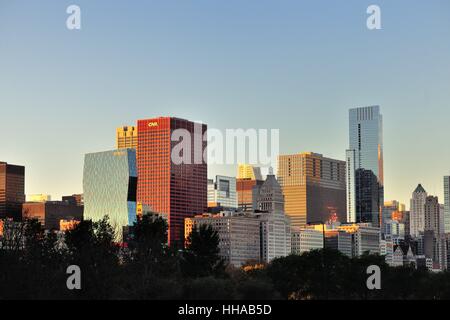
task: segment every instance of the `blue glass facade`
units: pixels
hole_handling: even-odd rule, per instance
[[[121,239],[123,227],[132,225],[137,219],[137,210],[136,196],[137,184],[136,153],[134,149],[117,150],[88,154],[85,157],[83,181],[84,197],[84,219],[89,220],[98,221],[108,214],[111,224],[115,229],[119,239]]]
[[[347,218],[348,222],[367,222],[371,223],[375,226],[379,226],[384,201],[383,156],[382,117],[379,106],[361,107],[349,110],[349,148],[346,153],[347,167]]]

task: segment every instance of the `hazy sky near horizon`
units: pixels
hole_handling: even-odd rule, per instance
[[[410,194],[420,182],[428,192],[442,197],[443,176],[450,174],[450,2],[446,0],[414,1],[348,0],[344,1],[206,0],[112,1],[96,0],[48,1],[0,0],[0,161],[24,165],[27,171],[26,194],[47,193],[57,199],[62,195],[82,192],[83,157],[85,153],[114,149],[115,143],[115,127],[134,124],[137,119],[168,115],[203,121],[213,128],[280,128],[281,153],[311,151],[343,160],[348,143],[348,109],[357,106],[380,105],[384,120],[385,198],[409,203]],[[66,8],[72,4],[81,6],[82,31],[69,31],[66,27]],[[381,6],[382,30],[371,31],[366,28],[367,8],[371,3]],[[208,174],[235,174],[235,168],[211,166]]]

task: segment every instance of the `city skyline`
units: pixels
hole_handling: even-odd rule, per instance
[[[323,0],[313,4],[287,2],[282,8],[269,2],[239,4],[241,11],[236,16],[236,2],[217,4],[183,4],[184,11],[174,10],[173,4],[144,4],[127,7],[121,2],[114,3],[78,1],[83,13],[83,29],[78,33],[70,33],[64,26],[66,4],[48,1],[39,4],[17,1],[0,3],[0,66],[2,70],[0,103],[2,110],[0,134],[14,137],[3,141],[1,160],[27,167],[26,194],[50,194],[55,199],[82,191],[83,154],[113,149],[115,129],[123,125],[135,125],[135,120],[166,115],[206,122],[210,128],[280,128],[281,155],[310,151],[344,161],[347,146],[348,109],[368,105],[380,105],[384,118],[385,200],[397,200],[408,205],[412,192],[419,182],[443,204],[443,176],[450,174],[450,151],[447,147],[446,119],[450,118],[448,82],[450,44],[441,40],[449,38],[450,22],[442,7],[450,5],[438,0],[428,4],[378,1],[383,13],[383,30],[371,32],[365,28],[367,1],[324,6],[332,8],[329,12],[323,10]],[[223,175],[236,176],[236,168],[211,166],[208,176]],[[433,165],[424,159],[424,154],[432,154]],[[121,41],[127,41],[127,50],[122,49]],[[119,24],[110,32],[112,20]],[[172,26],[169,21],[179,22],[178,27]],[[239,35],[235,31],[236,25],[241,31]]]

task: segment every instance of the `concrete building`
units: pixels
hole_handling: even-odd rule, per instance
[[[62,201],[68,202],[75,205],[82,206],[84,205],[84,195],[82,194],[75,194],[68,196],[64,196],[62,197]]]
[[[427,193],[421,184],[419,184],[412,194],[410,209],[410,235],[413,237],[418,237],[420,233],[423,233],[425,229],[425,205],[427,197]]]
[[[353,255],[353,235],[344,231],[344,230],[331,229],[325,231],[325,247],[339,251],[343,254],[351,258]]]
[[[270,171],[265,181],[259,190],[256,203],[259,212],[258,215],[261,221],[261,234],[262,262],[269,262],[275,258],[287,256],[291,254],[291,225],[289,217],[284,213],[284,198],[281,187],[277,180],[271,171]]]
[[[292,243],[291,244],[292,254],[296,254],[300,255],[305,252],[310,252],[308,251],[314,250],[323,249],[324,243],[323,232],[310,227],[298,228],[293,227],[291,230]]]
[[[261,258],[260,245],[260,221],[258,217],[252,214],[248,214],[232,212],[224,212],[214,215],[210,214],[198,215],[192,218],[185,218],[185,240],[190,235],[193,229],[202,225],[209,225],[218,233],[220,241],[219,243],[220,255],[226,262],[234,266],[239,267],[250,261],[255,261],[259,262]]]
[[[301,227],[308,223],[320,221],[324,223],[331,221],[335,221],[346,222],[345,171],[345,162],[324,157],[320,154],[307,152],[293,155],[280,155],[278,159],[278,177],[285,199],[285,206],[286,214],[291,218],[292,226]]]
[[[255,187],[258,190],[263,183],[260,167],[256,167],[246,164],[239,164],[236,182],[237,195],[238,205],[239,210],[245,212],[251,212],[255,209],[254,206],[255,199],[254,198],[254,191]]]
[[[338,230],[342,230],[348,233],[353,235],[353,256],[360,256],[365,253],[374,254],[380,254],[380,230],[378,227],[374,227],[369,223],[365,224],[361,223],[362,224],[352,224],[342,225],[338,227]]]
[[[238,207],[237,195],[236,186],[236,178],[232,177],[223,176],[217,175],[215,179],[216,180],[208,179],[208,207],[212,208],[217,207],[223,208],[223,210],[236,210]]]
[[[83,221],[83,207],[71,204],[61,201],[47,201],[45,202],[28,202],[23,204],[22,213],[22,219],[37,219],[45,229],[52,231],[60,230],[60,224],[61,220],[68,220]]]
[[[444,179],[444,232],[446,233],[450,233],[450,176],[445,176]]]

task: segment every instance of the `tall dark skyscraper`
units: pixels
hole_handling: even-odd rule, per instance
[[[348,222],[366,222],[378,226],[382,223],[381,219],[384,200],[383,156],[382,117],[379,106],[371,106],[352,109],[349,110],[349,148],[346,153],[347,167],[347,218]]]
[[[12,218],[17,221],[21,220],[22,214],[22,205],[25,201],[25,167],[21,166],[11,165],[4,162],[0,162],[0,219],[5,218]]]
[[[207,129],[207,125],[171,117],[161,117],[159,118],[138,121],[138,140],[137,157],[138,179],[138,191],[137,198],[138,202],[150,206],[155,212],[167,214],[169,226],[169,243],[177,245],[184,244],[184,219],[198,214],[205,213],[207,209],[207,164],[203,157],[206,147],[206,143],[203,139]],[[185,143],[186,148],[181,151],[181,141]],[[180,155],[184,159],[180,164],[178,161]],[[177,159],[173,158],[172,153]]]

